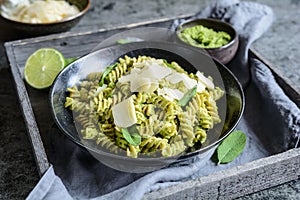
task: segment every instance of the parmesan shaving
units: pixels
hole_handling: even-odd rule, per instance
[[[11,10],[6,10],[5,17],[9,18],[9,19],[21,22],[38,24],[41,23],[50,23],[60,21],[66,18],[68,18],[77,14],[81,11],[76,7],[77,6],[71,5],[67,2],[63,0],[47,0],[43,1],[41,0],[37,0],[30,4],[31,3],[20,3],[15,7],[11,8]]]
[[[137,121],[136,113],[135,110],[134,103],[132,98],[129,98],[117,104],[112,107],[112,112],[114,120],[114,123],[118,126],[124,128],[128,127],[136,123]]]
[[[214,84],[211,79],[208,78],[204,76],[201,72],[197,71],[196,76],[198,77],[199,81],[203,83],[208,89],[214,89]]]

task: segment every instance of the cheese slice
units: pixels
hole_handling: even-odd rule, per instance
[[[127,74],[129,75],[124,75],[118,79],[118,82],[124,83],[122,82],[128,82],[132,79],[134,79],[134,75],[132,74]]]
[[[187,89],[192,89],[193,87],[197,85],[197,81],[191,78],[187,75],[182,73],[176,72],[173,73],[165,78],[168,81],[174,84],[179,83],[177,82],[183,81],[184,84]]]
[[[142,77],[136,77],[136,78],[131,80],[130,83],[130,88],[131,92],[140,92],[147,91],[150,87],[151,83],[151,79],[150,78]]]
[[[136,78],[140,74],[142,70],[137,68],[133,68],[130,72],[130,74],[125,75],[121,76],[118,80],[120,82],[127,82],[131,81],[131,80]]]
[[[204,91],[206,87],[202,82],[198,81],[197,86],[197,92],[203,92]]]
[[[157,92],[159,96],[163,96],[166,100],[171,101],[171,102],[175,100],[174,99],[165,94],[165,93],[164,89],[158,88]]]
[[[167,100],[173,102],[175,100],[169,96],[165,94],[162,94],[164,95],[160,95],[162,96]]]
[[[214,89],[214,85],[211,79],[208,78],[204,76],[201,72],[197,71],[196,76],[198,77],[199,81],[200,81],[209,89]]]
[[[131,92],[148,92],[150,93],[158,89],[159,84],[158,81],[172,73],[175,71],[167,67],[162,66],[155,62],[150,60],[151,61],[146,61],[138,63],[135,63],[135,67],[140,67],[138,68],[133,68],[130,73],[130,74],[120,77],[118,81],[121,82],[130,82],[130,88]]]
[[[177,89],[165,88],[160,89],[159,87],[158,91],[158,95],[165,97],[167,100],[171,101],[175,100],[173,99],[179,100],[184,97],[184,93]]]
[[[183,81],[185,85],[189,90],[193,88],[197,85],[197,81],[196,80],[191,78],[187,75],[186,74],[182,74],[183,78]]]
[[[157,82],[152,82],[150,85],[149,89],[148,90],[149,93],[151,93],[156,90],[158,89],[159,85],[159,83]]]
[[[135,79],[132,79],[130,82],[130,91],[133,92],[146,92],[151,93],[156,90],[159,86],[158,82],[157,80],[153,80],[149,78],[139,77],[135,77]]]
[[[183,76],[182,78],[181,73],[175,72],[171,74],[165,78],[165,79],[173,84],[175,84],[183,80]]]
[[[170,68],[162,66],[157,63],[153,62],[145,62],[144,67],[142,70],[142,72],[140,74],[141,76],[146,77],[153,79],[160,80],[165,77],[172,73],[174,71]]]
[[[164,90],[165,94],[174,99],[179,100],[184,96],[184,93],[177,89],[164,88]]]
[[[133,100],[131,97],[117,104],[112,107],[112,112],[114,120],[115,125],[124,128],[129,127],[136,123],[137,121],[137,119],[133,101]]]

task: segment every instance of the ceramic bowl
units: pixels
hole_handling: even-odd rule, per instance
[[[72,5],[74,5],[79,8],[79,13],[75,15],[65,19],[61,21],[48,23],[40,23],[38,24],[21,22],[12,20],[0,15],[3,21],[7,23],[9,27],[25,35],[30,35],[34,36],[51,34],[64,32],[67,31],[76,25],[85,14],[88,10],[90,5],[90,0],[65,0],[68,2]]]
[[[202,25],[205,27],[213,29],[215,31],[223,31],[227,33],[232,37],[231,41],[227,44],[223,46],[216,48],[203,48],[202,50],[206,51],[209,55],[221,62],[221,63],[226,64],[232,60],[236,53],[238,49],[239,42],[238,35],[234,27],[227,23],[219,20],[206,18],[204,19],[195,19],[184,22],[177,27],[176,31],[177,41],[183,43],[187,44],[181,40],[178,36],[178,34],[184,30],[184,29],[198,25]]]
[[[244,96],[241,86],[235,76],[222,64],[218,61],[204,54],[193,48],[178,44],[161,42],[136,42],[120,45],[116,45],[104,48],[85,55],[69,65],[59,74],[51,88],[50,93],[50,107],[54,120],[63,133],[80,146],[86,149],[95,157],[105,164],[118,170],[133,172],[145,172],[154,170],[163,167],[172,163],[185,160],[195,156],[202,156],[208,159],[212,152],[217,146],[235,127],[241,118],[244,108]],[[79,84],[89,73],[102,71],[108,66],[116,62],[121,57],[125,55],[132,57],[136,57],[139,55],[145,55],[157,58],[163,58],[169,61],[175,61],[186,70],[194,73],[198,70],[213,77],[215,85],[220,86],[226,93],[221,99],[217,101],[217,105],[222,122],[214,127],[208,134],[207,141],[199,149],[186,153],[179,157],[169,157],[165,158],[157,157],[150,157],[132,158],[125,155],[118,155],[101,149],[91,142],[88,142],[82,139],[80,134],[75,125],[72,112],[64,107],[67,95],[67,88]]]

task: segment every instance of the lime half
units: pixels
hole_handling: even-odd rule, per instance
[[[37,89],[43,89],[48,87],[51,86],[56,77],[64,67],[66,63],[64,56],[58,50],[50,48],[42,48],[32,53],[34,54],[30,55],[26,62],[24,71],[25,81],[31,86]]]

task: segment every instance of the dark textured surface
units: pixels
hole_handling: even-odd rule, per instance
[[[12,77],[8,68],[1,68],[0,71],[1,78],[0,79],[0,141],[0,199],[17,199],[24,198],[38,181],[39,177],[37,172],[35,163],[27,133],[19,107],[15,89],[13,84]]]
[[[1,42],[0,53],[0,160],[0,199],[24,199],[32,189],[39,179],[27,133],[19,107],[15,89],[5,56],[3,46],[3,42]],[[186,1],[184,0],[160,0],[148,1],[144,0],[140,1],[136,0],[112,1],[108,0],[93,0],[91,8],[79,24],[72,29],[72,31],[87,31],[127,24],[166,17],[173,17],[179,15],[196,12],[207,5],[208,0],[203,1],[195,0]],[[269,5],[273,8],[277,18],[269,32],[266,34],[254,44],[254,48],[276,66],[278,66],[278,70],[286,74],[288,78],[288,82],[295,86],[298,90],[300,78],[299,73],[299,57],[300,47],[296,44],[299,40],[299,11],[300,5],[299,0],[276,1],[270,0],[257,0]],[[238,199],[300,199],[300,180],[298,180],[240,198]],[[0,41],[9,40],[25,37],[20,33],[9,31],[5,32],[6,25],[0,21]]]

